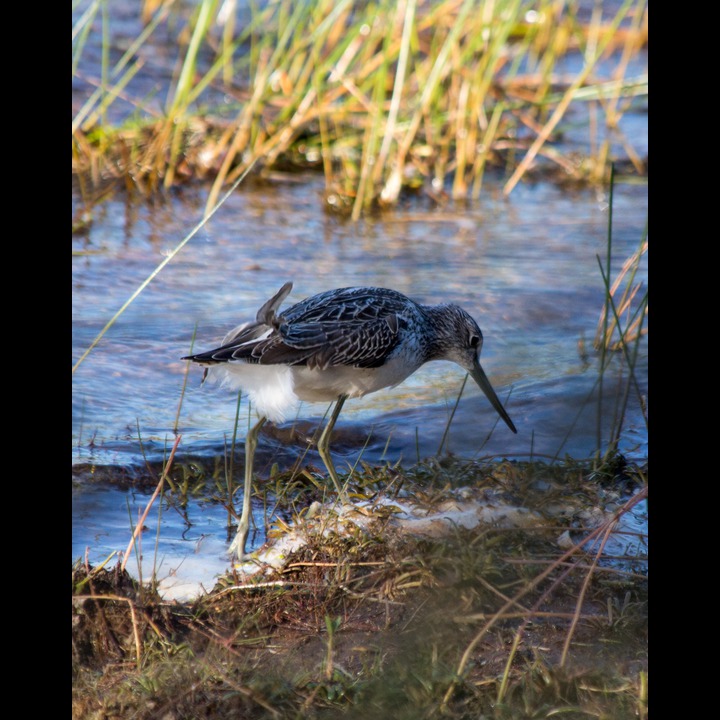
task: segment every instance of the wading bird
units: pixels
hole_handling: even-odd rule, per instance
[[[348,500],[332,461],[329,447],[331,433],[345,401],[399,384],[426,363],[433,360],[451,360],[469,373],[512,432],[517,430],[497,396],[479,362],[483,336],[477,324],[466,311],[454,304],[422,305],[391,289],[371,287],[354,287],[331,290],[312,296],[280,312],[280,306],[292,289],[289,281],[259,309],[254,322],[245,323],[228,332],[219,348],[185,357],[206,367],[206,376],[247,394],[260,419],[247,434],[243,507],[236,537],[228,551],[243,559],[249,526],[251,485],[254,455],[259,432],[266,421],[282,422],[299,401],[336,403],[317,444],[319,453],[342,500]]]

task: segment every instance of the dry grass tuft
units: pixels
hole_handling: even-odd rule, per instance
[[[647,717],[647,598],[646,555],[609,561],[588,539],[610,537],[623,513],[647,496],[646,472],[618,463],[603,468],[510,463],[497,466],[457,464],[465,484],[493,484],[542,510],[548,520],[538,528],[456,527],[442,537],[413,537],[389,530],[386,524],[349,536],[315,534],[275,572],[255,582],[232,571],[208,594],[189,604],[169,604],[137,584],[120,569],[73,568],[73,717],[227,717],[233,713],[247,718],[344,716],[429,717],[443,712],[449,717],[545,717],[562,712],[567,717]],[[439,493],[452,467],[419,467],[429,493]],[[575,500],[575,510],[557,514],[557,505]]]

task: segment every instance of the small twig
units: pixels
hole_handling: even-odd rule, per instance
[[[133,629],[133,633],[136,649],[136,660],[138,671],[141,667],[141,643],[136,612],[132,600],[126,597],[114,595],[99,595],[91,594],[89,595],[81,595],[73,596],[73,601],[84,600],[95,600],[120,601],[128,603],[131,615]]]
[[[121,570],[124,571],[129,557],[138,537],[141,532],[150,509],[161,490],[165,479],[172,465],[175,453],[182,436],[178,435],[173,446],[169,459],[158,484],[143,513],[133,533],[121,564]]]
[[[503,613],[499,619],[512,619],[521,618],[531,620],[542,618],[572,619],[576,617],[576,613],[543,611],[529,610],[521,612]],[[491,615],[484,613],[473,613],[475,614],[453,618],[454,622],[459,623],[469,623],[488,619]],[[594,620],[607,621],[607,614],[585,614],[580,616],[580,619],[587,620]]]
[[[571,625],[566,637],[560,661],[560,667],[564,667],[572,638],[576,627],[581,615],[580,611],[590,582],[609,537],[620,518],[633,507],[637,504],[640,493],[634,496],[617,511],[613,517],[606,523],[600,544],[591,564],[581,588],[576,604],[576,609],[572,620]],[[643,489],[646,496],[647,494],[647,487]]]
[[[445,694],[440,708],[445,709],[454,692],[459,679],[465,670],[475,648],[482,639],[510,607],[518,603],[520,599],[532,591],[556,569],[559,565],[578,552],[590,541],[599,536],[606,530],[605,526],[600,526],[586,537],[569,549],[554,563],[538,575],[519,592],[505,603],[487,622],[470,642],[463,654],[455,674],[457,679],[451,682]],[[620,517],[621,513],[627,512],[642,499],[647,496],[647,486],[637,494],[616,513],[616,517]],[[565,573],[570,572],[574,568],[568,568]]]
[[[466,373],[454,405],[449,417],[436,455],[439,457],[446,442],[449,431],[461,398],[464,391],[469,374]]]
[[[317,561],[311,562],[295,562],[290,564],[285,567],[284,572],[286,572],[293,568],[300,567],[342,567],[381,566],[386,566],[390,564],[386,561],[347,562],[343,560],[344,561],[332,562],[321,562]]]

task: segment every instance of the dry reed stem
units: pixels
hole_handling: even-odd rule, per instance
[[[617,311],[608,319],[607,326],[604,331],[607,312],[607,304],[603,306],[598,323],[594,344],[595,348],[598,349],[603,346],[613,350],[619,349],[623,344],[637,338],[636,331],[648,312],[647,304],[641,315],[622,333],[619,341],[612,343],[612,336],[617,327],[616,314],[618,318],[630,309],[632,302],[643,285],[639,284],[633,285],[633,279],[641,258],[648,250],[650,240],[646,239],[641,245],[631,256],[627,258],[611,287],[609,291],[610,297],[614,297],[620,285],[629,273],[631,276],[616,307]],[[647,329],[642,332],[647,334]]]
[[[602,555],[604,548],[620,517],[637,503],[636,497],[632,497],[631,502],[626,503],[606,524],[606,528],[603,534],[597,551],[586,574],[576,601],[576,608],[572,618],[570,627],[566,635],[560,660],[560,668],[565,665],[574,633],[581,616],[581,610],[589,585],[590,581],[593,576],[598,563]]]
[[[147,504],[143,513],[136,526],[124,555],[120,570],[124,571],[131,552],[135,544],[138,537],[143,529],[145,521],[154,502],[162,489],[165,479],[172,465],[176,450],[181,440],[182,436],[178,435],[175,440],[166,466],[162,474],[154,492]]]

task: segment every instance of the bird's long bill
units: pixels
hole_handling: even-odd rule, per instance
[[[518,433],[513,423],[504,408],[489,381],[478,360],[476,358],[473,369],[469,372],[475,381],[490,401],[493,407],[511,430],[515,433]]]

